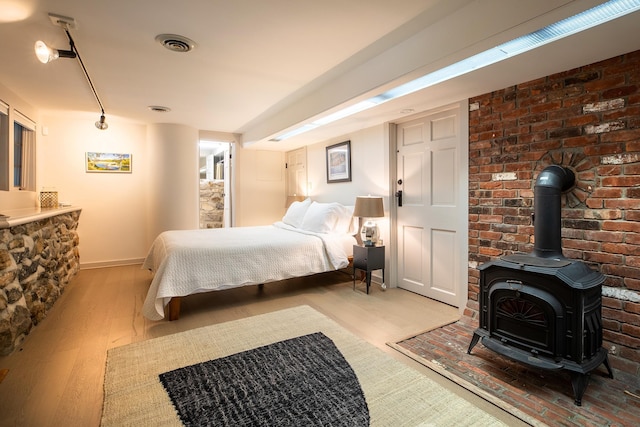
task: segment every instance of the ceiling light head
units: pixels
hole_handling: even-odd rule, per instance
[[[108,125],[105,120],[105,116],[103,113],[100,117],[99,121],[96,121],[95,124],[96,128],[100,129],[101,130],[106,130],[108,127]]]
[[[71,58],[76,58],[76,53],[71,50],[61,50],[55,49],[48,47],[42,40],[37,40],[34,47],[36,56],[40,62],[45,63],[45,64],[57,59],[60,57]]]
[[[167,49],[176,52],[188,52],[192,50],[196,47],[196,43],[192,40],[186,37],[178,35],[172,34],[160,34],[155,37],[155,40],[162,45]]]

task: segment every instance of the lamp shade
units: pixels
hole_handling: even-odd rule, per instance
[[[353,216],[357,217],[370,218],[384,217],[383,198],[378,196],[358,196],[356,199]]]

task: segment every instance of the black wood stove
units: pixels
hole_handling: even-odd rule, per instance
[[[564,258],[561,247],[561,193],[568,190],[574,185],[575,177],[572,171],[554,164],[542,171],[536,180],[534,196],[534,252],[530,254],[519,254],[509,255],[480,266],[479,328],[475,331],[468,350],[469,355],[479,340],[489,349],[514,360],[547,370],[565,370],[570,372],[576,406],[581,404],[582,398],[588,383],[589,373],[604,363],[610,377],[613,378],[606,349],[602,348],[601,289],[605,277],[600,273],[592,270],[582,262]]]

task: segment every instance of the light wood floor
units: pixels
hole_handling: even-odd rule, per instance
[[[400,289],[383,290],[374,284],[369,295],[364,294],[364,284],[358,284],[358,290],[353,291],[351,277],[343,272],[332,273],[268,284],[263,287],[249,287],[183,298],[181,318],[177,321],[149,321],[141,316],[141,307],[152,276],[138,265],[80,270],[43,322],[35,327],[22,345],[13,354],[0,358],[0,370],[7,369],[8,373],[0,385],[0,426],[99,426],[102,408],[104,371],[107,349],[195,328],[304,304],[311,306],[396,358],[414,367],[436,381],[511,425],[525,425],[517,419],[388,347],[385,342],[397,341],[410,335],[455,321],[459,317],[457,309]]]

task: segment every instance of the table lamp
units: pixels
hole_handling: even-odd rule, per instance
[[[353,215],[360,218],[360,223],[362,223],[362,218],[366,219],[360,231],[362,242],[365,246],[375,246],[379,240],[379,231],[377,223],[372,219],[375,218],[384,217],[383,201],[382,197],[372,196],[358,196],[356,199]]]

